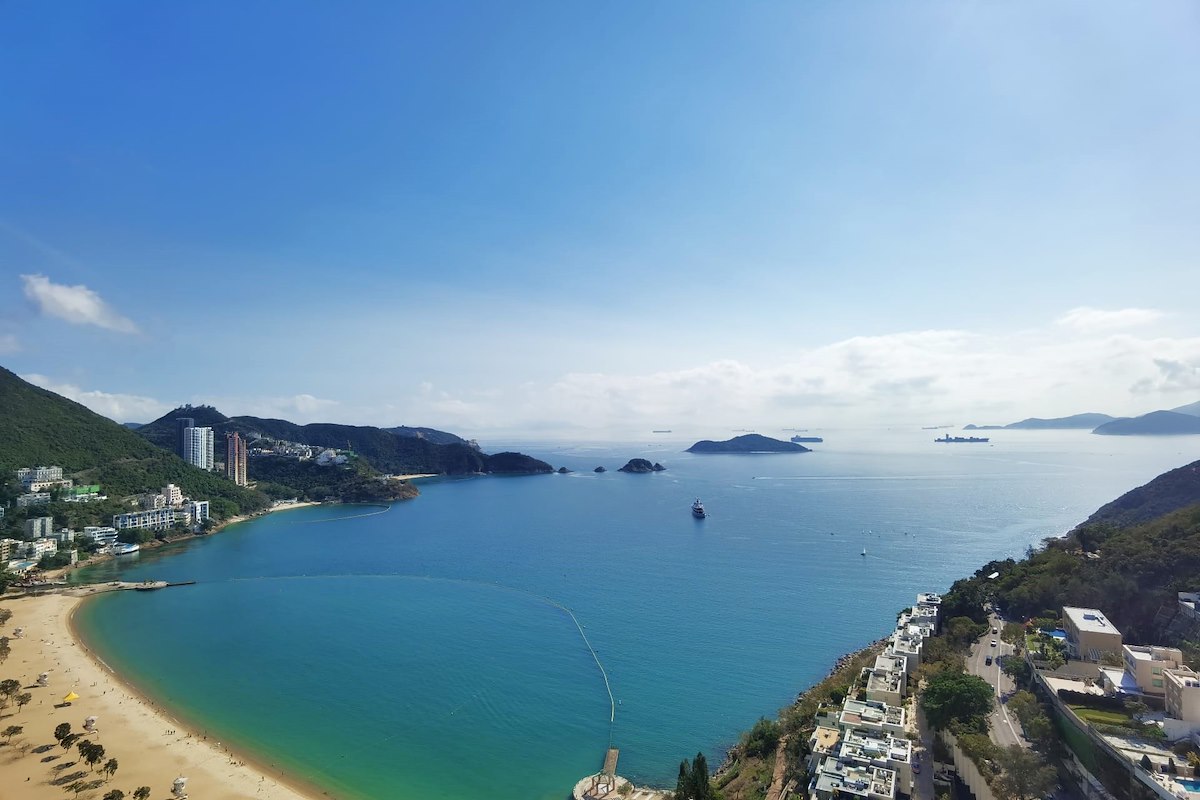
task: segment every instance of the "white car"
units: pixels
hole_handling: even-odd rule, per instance
[[[991,640],[990,641],[990,647],[994,648],[998,646],[998,644],[997,640],[993,639]]]

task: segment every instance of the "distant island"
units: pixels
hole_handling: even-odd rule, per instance
[[[1113,420],[1094,429],[1093,433],[1101,435],[1177,435],[1200,434],[1200,417],[1172,411],[1159,410],[1138,417]]]
[[[692,445],[686,452],[708,454],[794,453],[811,452],[810,448],[805,447],[799,444],[780,440],[757,434],[752,433],[739,436],[723,441],[701,440]]]
[[[1030,418],[1004,426],[1006,429],[1029,430],[1075,429],[1093,429],[1099,426],[1113,421],[1118,418],[1102,413],[1082,413],[1059,418]]]
[[[622,467],[618,471],[637,474],[664,471],[665,467],[659,463],[652,463],[646,459],[639,458],[635,458],[630,460]],[[597,471],[603,471],[600,467]]]
[[[963,427],[963,430],[1002,430],[1010,426],[996,425],[982,425],[968,424]]]

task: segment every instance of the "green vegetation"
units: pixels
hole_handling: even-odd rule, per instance
[[[1041,624],[1065,604],[1102,608],[1131,642],[1164,641],[1163,631],[1154,626],[1160,608],[1174,608],[1175,592],[1196,589],[1196,575],[1200,573],[1200,461],[1169,473],[1109,504],[1066,537],[1048,541],[1045,548],[1020,560],[994,561],[982,567],[973,577],[957,581],[944,598],[943,608],[983,621],[983,602],[992,598],[1011,617],[1032,619]],[[1172,509],[1163,516],[1151,516],[1160,508]],[[995,571],[1000,574],[994,581],[986,577]]]
[[[719,800],[719,795],[711,783],[706,759],[703,753],[698,753],[690,764],[686,759],[681,762],[675,793],[676,800]]]
[[[212,513],[218,517],[250,512],[266,507],[268,501],[262,494],[237,486],[219,475],[192,467],[173,454],[155,447],[136,433],[65,398],[25,382],[10,371],[0,368],[0,441],[0,483],[5,484],[3,500],[15,496],[17,489],[11,482],[16,468],[41,465],[59,465],[79,483],[97,483],[112,498],[158,489],[168,483],[175,483],[188,495],[212,501]],[[57,521],[60,514],[91,524],[100,521],[106,509],[87,504],[51,503],[50,511]],[[6,528],[28,515],[18,513],[5,520]]]
[[[921,697],[921,704],[930,725],[937,730],[950,730],[956,733],[987,732],[987,718],[994,706],[992,686],[977,676],[947,671],[942,671],[930,678]]]
[[[750,731],[744,735],[741,744],[742,750],[747,756],[756,757],[766,757],[774,754],[780,738],[781,732],[780,724],[776,721],[764,717],[759,719]]]
[[[350,502],[388,502],[412,498],[418,495],[417,488],[406,482],[384,479],[362,459],[352,457],[346,465],[319,466],[314,460],[298,461],[292,458],[271,456],[252,459],[249,466],[251,477],[260,481],[259,488],[273,499],[297,498],[316,501],[335,498]]]
[[[1094,724],[1125,727],[1133,720],[1128,714],[1115,710],[1094,708],[1085,706],[1071,704],[1070,708],[1081,720]]]
[[[402,427],[390,429],[322,423],[299,425],[283,420],[248,417],[228,417],[210,406],[185,406],[173,410],[159,419],[137,429],[136,435],[168,451],[176,446],[176,418],[191,417],[199,425],[213,427],[219,442],[225,433],[236,432],[251,440],[264,437],[322,448],[349,449],[379,471],[394,474],[447,474],[552,472],[550,465],[520,454],[487,455],[452,434],[428,429]]]

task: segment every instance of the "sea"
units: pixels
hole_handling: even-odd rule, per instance
[[[672,787],[680,760],[703,751],[713,765],[760,716],[771,716],[827,673],[838,656],[885,636],[919,591],[941,591],[992,559],[1014,557],[1070,529],[1106,502],[1162,473],[1200,458],[1200,437],[1103,437],[1080,431],[996,431],[988,444],[936,444],[934,431],[825,431],[811,454],[691,455],[671,433],[628,443],[495,442],[487,450],[517,449],[573,471],[569,474],[424,480],[419,498],[388,507],[322,506],[265,515],[212,535],[88,568],[84,579],[196,581],[194,585],[146,593],[116,592],[87,603],[76,619],[85,641],[122,677],[213,739],[253,754],[262,763],[340,797],[409,800],[563,800],[577,780],[600,769],[607,747],[620,748],[619,773],[638,783]],[[663,463],[664,472],[626,475],[616,469],[635,456]],[[710,516],[694,520],[689,507],[699,497]]]

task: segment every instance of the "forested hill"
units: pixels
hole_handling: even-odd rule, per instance
[[[1162,626],[1161,609],[1168,617],[1176,605],[1176,592],[1200,590],[1200,461],[1167,473],[1107,505],[1062,539],[1050,540],[1045,548],[1019,561],[995,561],[983,566],[973,577],[955,582],[942,609],[947,616],[975,615],[983,600],[990,597],[1012,618],[1025,619],[1056,614],[1065,605],[1102,608],[1132,643],[1171,643]]]
[[[171,453],[158,449],[129,429],[100,415],[73,401],[24,381],[9,370],[0,368],[0,471],[0,479],[7,483],[16,468],[57,464],[84,483],[99,483],[109,496],[121,496],[160,488],[167,483],[176,483],[188,494],[213,500],[214,512],[241,512],[257,510],[267,504],[266,498],[259,493],[238,487],[222,477],[190,466]]]
[[[502,458],[485,454],[453,434],[426,428],[403,428],[398,430],[420,432],[421,436],[396,434],[394,429],[324,423],[300,425],[288,421],[245,416],[227,417],[212,406],[183,406],[136,430],[137,434],[165,449],[174,449],[176,440],[176,418],[191,417],[198,426],[213,427],[219,444],[226,432],[237,432],[252,439],[267,437],[318,447],[351,450],[382,472],[397,474],[413,473],[464,474],[483,472],[551,472],[550,465],[527,456],[513,457],[509,453]]]
[[[1113,501],[1103,506],[1084,522],[1083,526],[1107,523],[1120,527],[1125,527],[1156,518],[1185,507],[1200,504],[1200,460],[1160,475],[1148,483],[1130,491]]]

